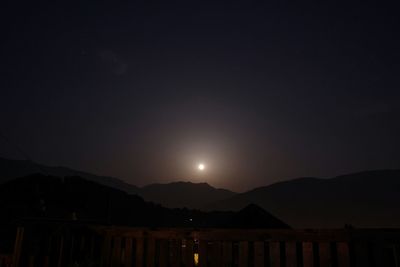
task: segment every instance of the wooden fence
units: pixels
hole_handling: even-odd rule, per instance
[[[157,229],[65,224],[54,224],[50,226],[28,226],[18,227],[12,255],[3,255],[4,263],[0,252],[0,266],[16,266],[41,267],[96,266],[107,267],[111,266],[160,267],[228,267],[258,267],[262,266],[279,267],[400,267],[400,230],[345,229],[339,230],[275,230],[261,229],[253,230],[231,229]]]

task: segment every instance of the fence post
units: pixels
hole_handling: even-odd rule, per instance
[[[18,267],[19,265],[19,261],[21,253],[22,241],[23,241],[24,229],[23,227],[18,227],[17,229],[15,242],[14,246],[13,257],[13,262],[12,260],[13,267]]]
[[[296,267],[298,266],[297,255],[297,246],[296,242],[292,241],[285,243],[285,247],[286,267]]]
[[[273,267],[280,267],[281,263],[280,259],[281,255],[280,248],[280,243],[276,241],[274,241],[269,243],[270,255],[270,266]]]
[[[254,263],[255,267],[261,267],[265,265],[264,262],[265,256],[264,252],[265,252],[264,246],[264,242],[262,241],[256,241],[254,244]]]
[[[306,267],[314,267],[314,258],[313,243],[308,241],[302,243],[303,259],[303,266]]]
[[[208,252],[207,249],[207,240],[199,240],[199,266],[202,267],[206,267],[207,265]]]
[[[135,245],[136,250],[135,253],[136,267],[143,267],[144,257],[144,238],[140,237],[138,237],[135,239],[136,247]]]
[[[185,266],[188,267],[193,267],[194,265],[194,241],[191,239],[187,240],[186,239],[185,256]]]
[[[228,241],[224,241],[222,245],[223,246],[222,251],[222,266],[224,267],[228,267],[232,266],[232,246],[232,242]]]
[[[239,267],[244,267],[248,266],[248,242],[246,241],[240,241],[239,244]]]
[[[319,250],[320,266],[323,267],[328,267],[332,266],[332,259],[330,243],[328,242],[320,242],[319,245]]]
[[[337,248],[338,266],[341,267],[350,267],[350,259],[349,248],[349,244],[346,242],[339,242],[336,244]]]
[[[155,254],[156,250],[155,245],[155,240],[153,236],[149,236],[147,239],[147,249],[146,262],[146,266],[149,267],[154,267],[155,265]]]

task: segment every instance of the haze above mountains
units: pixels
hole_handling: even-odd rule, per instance
[[[346,224],[350,224],[356,227],[400,227],[400,170],[382,170],[368,171],[340,176],[329,179],[311,178],[300,178],[261,187],[242,193],[237,193],[223,189],[217,189],[205,183],[176,182],[167,184],[153,184],[140,188],[116,178],[95,175],[62,167],[50,167],[27,161],[0,159],[0,184],[15,178],[35,173],[40,173],[57,177],[78,176],[123,191],[129,194],[136,194],[148,201],[158,203],[170,208],[187,208],[207,210],[228,210],[237,211],[252,203],[258,205],[295,228],[341,228]]]

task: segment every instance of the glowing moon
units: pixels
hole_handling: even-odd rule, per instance
[[[197,168],[198,168],[199,171],[203,171],[205,169],[205,165],[201,163],[200,163]]]

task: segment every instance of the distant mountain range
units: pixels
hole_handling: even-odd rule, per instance
[[[307,178],[301,178],[257,188],[252,190],[212,204],[208,206],[208,210],[237,210],[251,203],[257,204],[297,228],[338,228],[348,224],[358,227],[400,227],[400,170],[376,170],[344,175],[329,179]]]
[[[174,208],[179,208],[186,207],[200,209],[204,208],[207,204],[223,200],[233,196],[237,193],[224,189],[218,189],[213,187],[206,183],[177,182],[165,184],[152,184],[141,188],[138,194],[147,200],[162,204],[167,207]]]
[[[289,228],[286,224],[256,205],[249,205],[238,212],[228,211],[218,211],[208,212],[186,209],[169,209],[153,203],[144,201],[141,197],[124,192],[80,177],[67,177],[63,178],[36,174],[11,180],[0,185],[0,204],[1,218],[0,223],[7,223],[56,220],[61,221],[76,221],[86,223],[120,225],[140,227],[201,227],[224,228]]]
[[[312,178],[299,178],[262,187],[256,188],[247,192],[238,194],[224,189],[217,189],[205,183],[176,182],[167,184],[153,184],[140,188],[126,183],[116,178],[98,176],[61,167],[50,167],[37,164],[27,161],[20,161],[0,159],[0,183],[13,178],[39,172],[61,177],[68,176],[80,176],[92,181],[121,190],[130,194],[136,194],[149,201],[171,208],[180,208],[185,207],[206,210],[228,210],[237,211],[253,203],[267,210],[292,226],[299,228],[341,228],[346,224],[358,227],[400,227],[400,170],[382,170],[368,171],[340,176],[328,179]]]
[[[228,190],[215,188],[205,183],[176,182],[165,184],[152,184],[141,188],[127,183],[117,178],[103,176],[99,176],[84,172],[64,167],[54,167],[38,164],[31,161],[21,160],[13,160],[0,158],[0,184],[13,179],[37,173],[59,177],[76,176],[82,177],[88,180],[120,190],[130,194],[136,194],[142,197],[146,200],[161,204],[166,207],[175,208],[183,208],[183,207],[200,209],[208,204],[225,199],[232,196],[237,193]]]
[[[15,178],[21,177],[37,173],[59,177],[74,176],[79,176],[91,181],[95,181],[103,185],[109,186],[121,190],[130,194],[136,194],[139,189],[138,187],[127,183],[117,178],[104,176],[100,176],[92,174],[85,172],[75,170],[65,167],[56,167],[48,166],[36,163],[32,161],[24,160],[15,160],[0,158],[0,184]]]

